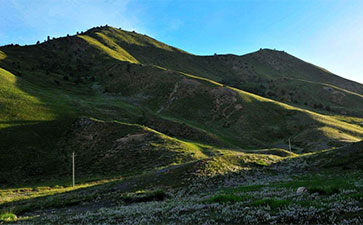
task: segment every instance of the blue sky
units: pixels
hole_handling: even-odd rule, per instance
[[[44,40],[48,35],[52,37],[64,36],[96,26],[106,24],[147,34],[159,40],[192,53],[200,55],[221,54],[225,53],[244,54],[263,48],[274,48],[285,51],[307,61],[325,68],[343,77],[363,83],[363,1],[343,0],[236,0],[225,1],[221,0],[133,0],[127,0],[121,1],[109,0],[0,0],[0,45],[12,43],[27,44],[32,44],[39,40]]]

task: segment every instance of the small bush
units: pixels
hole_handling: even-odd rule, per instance
[[[121,196],[121,198],[124,202],[129,203],[145,202],[152,201],[162,201],[167,198],[167,194],[162,190],[156,190],[158,191],[146,192],[138,193],[130,195],[125,195]]]
[[[13,221],[17,219],[17,216],[15,214],[11,213],[3,213],[5,214],[0,214],[0,221]]]
[[[320,195],[329,195],[336,194],[340,192],[339,189],[340,188],[329,186],[315,186],[317,187],[312,187],[308,188],[309,193],[318,193]]]
[[[268,166],[269,164],[262,159],[260,159],[256,161],[256,164],[262,166]]]

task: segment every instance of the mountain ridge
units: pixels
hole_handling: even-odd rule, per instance
[[[133,32],[124,31],[108,26],[91,29],[76,35],[68,37],[78,49],[88,48],[76,38],[81,38],[93,42],[88,44],[99,49],[102,54],[106,54],[118,60],[134,63],[139,60],[141,64],[152,65],[203,77],[256,94],[276,100],[291,104],[297,104],[313,111],[327,111],[347,115],[359,116],[363,115],[361,96],[363,92],[363,85],[346,79],[320,69],[314,65],[303,61],[282,51],[269,50],[265,49],[240,56],[229,55],[199,56],[193,55],[172,47],[141,34]],[[359,94],[358,99],[351,101],[339,88]],[[65,42],[66,38],[60,38],[40,44],[55,45],[54,41]],[[92,59],[88,56],[88,63],[92,63]],[[303,90],[295,87],[303,85]],[[352,103],[357,105],[351,110]],[[65,43],[57,44],[64,47]],[[334,85],[330,88],[326,86]],[[314,88],[314,92],[310,91]]]

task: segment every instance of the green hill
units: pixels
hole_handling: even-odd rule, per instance
[[[363,105],[362,100],[363,89],[362,84],[344,79],[316,66],[298,59],[284,52],[266,49],[242,56],[228,55],[202,56],[196,56],[166,45],[147,36],[111,28],[91,30],[85,34],[89,35],[81,37],[99,48],[100,44],[110,49],[115,49],[119,55],[124,55],[126,51],[135,58],[137,62],[148,65],[154,65],[211,79],[228,85],[283,102],[294,104],[316,111],[330,112],[361,117]],[[97,45],[84,37],[90,37],[98,41]],[[128,62],[136,62],[131,58]],[[115,54],[105,50],[110,55]]]
[[[71,124],[80,117],[93,117],[103,121],[117,121],[142,125],[176,138],[215,146],[239,149],[250,149],[280,147],[288,149],[288,139],[291,138],[293,151],[299,153],[340,146],[345,143],[360,141],[363,136],[361,111],[363,107],[362,95],[363,85],[346,80],[317,67],[297,59],[283,52],[264,50],[242,56],[227,55],[219,56],[196,56],[157,41],[145,35],[121,30],[109,26],[91,29],[78,35],[59,38],[35,45],[27,46],[1,46],[0,77],[1,152],[3,161],[0,171],[5,174],[12,168],[18,168],[26,174],[41,174],[43,163],[62,163],[55,148],[68,132],[75,132]],[[248,91],[265,84],[267,89],[259,96]],[[36,161],[28,168],[27,163],[17,159],[24,154]],[[310,107],[311,102],[316,105],[315,109]],[[309,104],[300,104],[304,100]],[[264,97],[266,92],[270,98]]]
[[[197,56],[165,44],[145,35],[105,26],[94,28],[76,35],[53,39],[34,45],[26,46],[10,45],[0,47],[0,223],[7,221],[41,224],[85,223],[89,224],[130,222],[130,224],[149,223],[162,224],[166,223],[187,224],[203,213],[202,220],[212,224],[247,223],[346,223],[358,221],[361,204],[361,184],[363,124],[363,85],[337,76],[323,69],[300,60],[284,52],[264,49],[243,56],[229,55]],[[71,188],[70,181],[72,151],[76,154],[76,186]],[[301,196],[295,192],[298,187],[307,188]],[[291,209],[298,213],[291,218]]]

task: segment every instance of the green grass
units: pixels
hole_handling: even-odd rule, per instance
[[[307,175],[293,177],[292,181],[284,182],[273,183],[261,185],[257,185],[241,186],[222,190],[223,193],[233,194],[254,192],[262,190],[264,188],[269,188],[280,189],[284,188],[291,189],[296,191],[300,187],[306,187],[310,194],[315,193],[322,195],[331,195],[335,194],[340,193],[341,190],[347,189],[354,188],[354,184],[357,180],[361,179],[361,175],[358,170],[358,172],[337,172],[335,169],[329,170],[324,169],[321,173],[314,173]]]
[[[0,200],[0,204],[25,200],[38,198],[41,197],[51,196],[64,193],[71,192],[80,189],[82,189],[112,182],[122,178],[117,178],[103,179],[100,177],[95,177],[96,181],[87,181],[87,179],[77,179],[78,184],[74,187],[70,184],[70,181],[64,181],[60,180],[54,181],[53,185],[48,185],[52,182],[47,182],[44,184],[34,183],[30,185],[23,185],[19,188],[14,187],[10,188],[6,188],[0,189],[0,194],[1,198]]]
[[[315,186],[308,188],[309,193],[314,194],[312,193],[317,193],[321,195],[330,195],[339,193],[340,191],[339,187],[335,186]]]
[[[297,189],[299,187],[306,187],[310,193],[316,192],[329,195],[331,194],[338,193],[342,189],[347,189],[352,186],[352,182],[354,182],[361,175],[354,173],[344,177],[339,175],[334,174],[334,170],[329,170],[321,174],[310,175],[302,177],[298,179],[294,179],[293,181],[284,183],[274,184],[275,187],[280,187]],[[332,171],[332,174],[328,174]]]
[[[218,194],[209,198],[207,202],[212,203],[233,203],[242,202],[247,200],[251,198],[252,197],[247,195],[243,195],[225,194]]]
[[[74,206],[84,202],[91,201],[95,199],[99,196],[99,192],[110,187],[115,183],[122,181],[124,179],[122,178],[99,179],[95,178],[97,181],[86,182],[88,181],[76,180],[80,183],[74,187],[70,186],[68,182],[63,185],[45,186],[42,184],[33,184],[31,188],[27,185],[20,188],[8,188],[0,190],[0,212],[6,213],[9,212],[17,214],[23,214],[23,213],[46,208],[61,208]],[[58,184],[62,184],[62,181],[58,181]]]
[[[290,205],[299,205],[303,207],[312,207],[324,210],[330,210],[327,205],[339,200],[360,201],[362,200],[362,195],[360,192],[360,184],[361,176],[360,171],[356,171],[346,172],[334,170],[325,170],[318,174],[313,174],[295,177],[290,181],[286,182],[276,182],[267,184],[257,185],[242,186],[230,188],[222,189],[216,194],[210,197],[206,202],[217,203],[242,204],[249,207],[256,207],[256,208],[268,206],[274,211],[287,207]],[[295,196],[288,197],[286,198],[283,193],[285,192],[294,193],[300,187],[306,187],[308,192],[299,198]],[[311,198],[312,194],[317,194],[318,198]],[[281,192],[282,194],[276,194],[272,197],[270,193],[275,193]],[[345,190],[349,190],[349,192],[344,192]]]
[[[138,61],[131,55],[119,46],[117,45],[111,40],[106,36],[101,33],[96,34],[100,37],[102,41],[106,42],[107,45],[103,45],[102,43],[95,39],[89,36],[85,35],[81,35],[77,36],[87,41],[90,45],[94,46],[99,49],[103,52],[107,53],[111,57],[121,61],[128,61],[134,63],[138,63]]]
[[[256,160],[256,164],[263,166],[268,166],[269,164],[263,160],[261,159],[257,161]]]
[[[15,214],[11,213],[2,213],[4,214],[0,214],[0,222],[3,221],[9,222],[10,221],[15,221],[17,220],[17,216]]]
[[[260,199],[262,200],[257,200],[250,203],[248,204],[253,207],[268,206],[272,208],[270,209],[276,209],[288,206],[290,203],[291,205],[291,200],[277,199]]]

